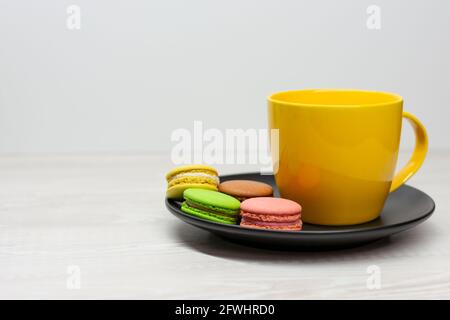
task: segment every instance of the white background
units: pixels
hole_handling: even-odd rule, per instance
[[[450,299],[450,60],[450,1],[348,0],[40,0],[0,0],[0,154],[0,183],[0,298],[45,299],[144,299],[430,299]],[[429,130],[431,151],[423,167],[408,183],[431,195],[438,207],[430,220],[414,229],[365,246],[346,250],[315,252],[275,251],[248,247],[228,242],[179,221],[168,213],[163,203],[166,188],[164,175],[174,164],[167,159],[171,148],[170,133],[178,127],[192,128],[194,120],[203,120],[205,128],[266,128],[266,96],[275,91],[307,87],[350,87],[397,92],[405,97],[405,109],[417,115]],[[66,29],[67,7],[73,3],[81,7],[81,31]],[[381,7],[381,30],[368,30],[366,9],[371,3]],[[367,288],[368,268],[374,265],[380,268],[381,289]],[[242,165],[215,165],[221,174],[260,170]],[[67,285],[72,281],[71,265],[80,270],[80,290]],[[409,149],[413,140],[411,130],[405,130],[402,148]],[[401,152],[399,162],[404,163],[411,152]]]
[[[431,149],[450,148],[450,1],[399,1],[323,0],[319,1],[279,0],[232,0],[222,1],[200,0],[116,1],[66,0],[14,1],[0,0],[0,152],[36,152],[167,151],[171,149],[170,133],[181,126],[192,130],[194,120],[203,120],[205,128],[266,128],[266,96],[274,91],[311,87],[347,87],[391,91],[402,95],[405,99],[405,109],[417,115],[429,130]],[[381,7],[381,30],[368,30],[366,8],[373,3]],[[66,9],[71,3],[81,7],[81,30],[68,30]],[[406,131],[402,141],[403,148],[411,145],[411,132]]]

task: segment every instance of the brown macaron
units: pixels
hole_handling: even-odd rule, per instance
[[[265,183],[256,181],[248,180],[229,180],[219,184],[218,188],[220,192],[230,195],[236,198],[241,201],[243,201],[249,198],[260,197],[271,197],[273,194],[273,190],[271,186]]]

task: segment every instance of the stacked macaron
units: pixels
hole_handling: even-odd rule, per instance
[[[236,198],[241,201],[251,198],[258,197],[271,197],[273,194],[273,190],[271,186],[265,183],[257,181],[249,180],[231,180],[220,183],[218,187],[219,191],[232,196]]]
[[[226,224],[236,224],[239,216],[240,208],[240,203],[237,199],[222,193],[204,189],[188,189],[184,191],[184,201],[181,207],[182,211],[189,214],[203,219]]]
[[[170,199],[183,199],[183,193],[186,189],[195,188],[213,190],[217,190],[219,182],[218,174],[216,169],[212,167],[204,165],[187,165],[185,166],[181,166],[173,169],[167,173],[166,178],[168,184],[166,193],[166,197]]]
[[[250,180],[230,180],[220,183],[217,170],[212,167],[203,165],[189,165],[173,169],[166,176],[168,186],[166,194],[167,199],[182,200],[181,209],[184,213],[209,221],[226,224],[240,224],[242,227],[273,230],[297,231],[302,229],[301,214],[301,206],[294,201],[273,197],[273,188],[268,184],[262,182]]]
[[[253,198],[245,200],[241,205],[241,215],[242,217],[240,225],[245,227],[261,229],[284,230],[301,230],[302,226],[301,218],[301,206],[297,203],[291,200],[281,198],[261,197],[259,198]]]

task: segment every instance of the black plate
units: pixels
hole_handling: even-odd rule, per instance
[[[410,186],[405,185],[389,195],[382,212],[380,218],[367,223],[350,226],[321,226],[304,223],[302,231],[278,231],[250,229],[241,227],[237,225],[226,225],[205,220],[188,215],[180,210],[181,202],[166,199],[166,206],[175,216],[183,221],[195,226],[209,231],[224,238],[237,242],[249,245],[276,248],[323,250],[345,247],[351,247],[368,243],[391,235],[411,228],[424,221],[431,216],[435,207],[434,201],[425,193]],[[229,175],[220,177],[221,181],[236,179],[244,179],[261,181],[273,185],[275,196],[279,194],[273,176],[256,173],[243,174]]]

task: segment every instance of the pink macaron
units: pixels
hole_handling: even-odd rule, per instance
[[[256,198],[251,198],[246,200],[241,203],[241,217],[242,217],[240,225],[244,227],[263,229],[280,230],[295,230],[297,231],[302,229],[301,214],[301,206],[297,203],[288,199],[268,197],[260,197]]]

